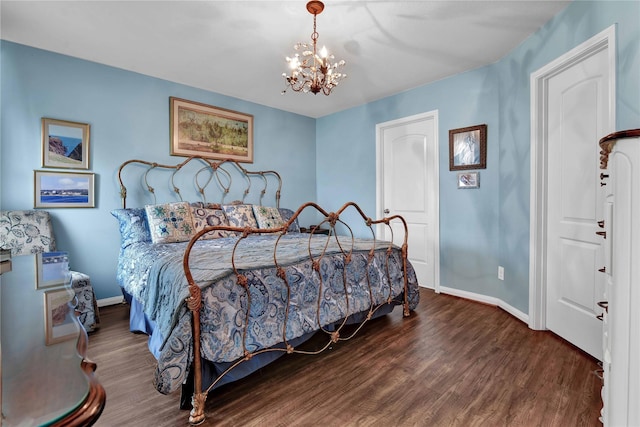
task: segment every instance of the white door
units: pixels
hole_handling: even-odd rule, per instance
[[[596,304],[603,299],[605,282],[604,263],[604,229],[597,223],[604,219],[604,192],[599,175],[599,139],[611,131],[613,124],[610,120],[610,58],[608,48],[603,48],[577,59],[572,58],[562,67],[549,74],[545,81],[544,107],[541,119],[545,124],[543,139],[545,156],[541,163],[542,171],[546,160],[546,199],[543,203],[546,208],[546,231],[542,233],[544,237],[544,266],[542,279],[546,286],[546,328],[550,330],[598,359],[602,360],[602,322],[595,317],[603,310]]]
[[[377,145],[377,213],[379,217],[400,214],[408,224],[408,257],[416,272],[419,285],[439,290],[439,227],[438,188],[439,178],[438,165],[437,112],[431,112],[376,125]],[[404,237],[404,231],[399,223],[394,226],[394,243],[401,244]],[[383,228],[383,238],[390,239],[387,229]]]

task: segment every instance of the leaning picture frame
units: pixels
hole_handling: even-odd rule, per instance
[[[458,189],[468,189],[479,188],[480,182],[479,172],[458,172],[457,177],[457,185]]]
[[[449,160],[450,170],[486,169],[487,133],[487,124],[482,124],[463,128],[453,129],[449,131]]]
[[[174,97],[170,97],[170,154],[183,157],[196,156],[219,160],[230,159],[240,162],[253,163],[254,144],[253,139],[253,116],[238,112]]]
[[[95,174],[82,172],[66,172],[34,170],[34,208],[91,208],[95,207],[95,197],[94,188]]]
[[[79,328],[77,321],[75,318],[75,313],[71,303],[75,296],[74,292],[70,288],[66,287],[44,292],[45,340],[45,345],[50,345],[62,342],[78,336]]]
[[[36,289],[43,289],[63,285],[69,281],[69,269],[68,252],[42,252],[36,254]]]
[[[89,169],[90,131],[90,124],[47,118],[42,118],[42,167],[51,168],[80,169]]]

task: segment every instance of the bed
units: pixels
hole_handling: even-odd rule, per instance
[[[140,160],[128,160],[117,169],[123,207],[112,211],[119,224],[121,246],[118,261],[117,279],[130,309],[130,330],[149,334],[149,348],[157,360],[153,384],[159,392],[166,394],[182,390],[181,407],[190,409],[189,422],[195,425],[205,421],[204,408],[208,393],[222,385],[242,378],[285,354],[317,354],[335,344],[353,337],[372,319],[389,313],[397,306],[401,306],[405,317],[418,305],[419,295],[415,273],[407,258],[407,226],[402,216],[392,216],[378,220],[371,219],[353,202],[346,203],[335,212],[328,212],[313,202],[306,203],[294,210],[279,207],[282,178],[276,171],[250,171],[231,159],[217,162],[199,157],[191,157],[176,165],[166,165]],[[167,176],[168,202],[158,203],[157,176]],[[303,343],[316,334],[324,334],[326,345],[306,350]],[[139,183],[134,192],[140,206],[133,208],[126,206],[132,190],[124,184],[127,179]],[[384,226],[391,242],[376,239],[376,231]],[[307,229],[300,229],[301,218],[318,220]],[[186,201],[185,188],[193,192],[199,200]],[[357,225],[347,224],[344,218],[356,219]]]

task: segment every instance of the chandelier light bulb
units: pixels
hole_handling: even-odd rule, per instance
[[[295,70],[300,66],[300,63],[297,57],[293,57],[295,58],[287,58],[287,60],[289,63],[289,65],[290,69]]]

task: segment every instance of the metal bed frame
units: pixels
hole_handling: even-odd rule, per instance
[[[403,275],[403,314],[406,318],[410,313],[408,297],[407,254],[408,228],[403,216],[395,215],[376,220],[369,218],[355,202],[348,202],[335,212],[328,212],[315,203],[311,202],[302,205],[284,225],[275,229],[243,228],[228,226],[206,227],[194,235],[186,247],[183,258],[183,268],[189,288],[189,297],[185,300],[192,315],[193,361],[194,388],[189,422],[195,426],[205,421],[205,404],[208,394],[226,374],[244,362],[259,354],[270,352],[309,354],[319,354],[334,344],[353,338],[382,306],[393,303],[391,279],[389,272],[389,260],[394,246],[392,242],[378,240],[373,227],[388,227],[393,242],[394,228],[390,225],[397,222],[404,233],[400,249]],[[349,315],[339,322],[335,330],[327,330],[319,322],[321,298],[317,298],[316,318],[318,322],[318,333],[326,334],[327,342],[319,350],[310,351],[295,347],[288,342],[286,334],[291,292],[285,268],[278,261],[277,248],[282,236],[286,234],[291,224],[308,208],[324,219],[309,232],[309,243],[322,227],[328,244],[330,239],[336,239],[346,266],[350,262],[354,248],[354,233],[352,227],[341,219],[347,210],[356,212],[363,225],[371,231],[372,244],[368,254],[367,269],[377,249],[386,249],[386,261],[385,270],[389,284],[387,300],[381,304],[374,303],[371,285],[367,274],[367,281],[371,305],[363,320],[358,323],[352,332],[347,333],[345,329]],[[202,236],[214,230],[235,231],[240,236],[234,246],[232,257],[232,266],[237,285],[247,295],[243,341],[244,356],[232,364],[204,390],[202,383],[202,362],[200,336],[200,313],[202,306],[201,289],[194,280],[191,272],[189,257],[193,247]],[[251,299],[247,277],[236,266],[236,254],[240,243],[249,236],[258,233],[268,233],[278,235],[273,250],[273,260],[279,278],[283,280],[287,290],[287,300],[282,339],[284,346],[249,351],[246,344],[249,313],[251,308]],[[193,162],[203,165],[196,171],[194,179],[196,190],[203,202],[207,202],[205,191],[212,182],[217,184],[222,194],[222,200],[229,195],[235,173],[239,174],[246,183],[243,193],[243,201],[254,186],[254,181],[259,180],[263,184],[259,196],[260,204],[271,182],[275,182],[275,205],[279,207],[282,182],[280,175],[274,171],[249,171],[234,160],[213,161],[200,157],[191,157],[176,165],[167,165],[140,160],[130,160],[122,164],[118,170],[122,207],[126,208],[127,189],[123,181],[123,169],[134,164],[142,167],[143,187],[156,199],[155,189],[150,184],[150,173],[161,169],[170,172],[171,191],[182,201],[182,192],[175,179],[186,165]],[[320,282],[319,295],[323,286],[319,263],[325,255],[326,246],[320,255],[312,256],[310,245],[307,249],[313,268]],[[349,298],[345,288],[345,301],[348,312]],[[347,286],[346,273],[343,269],[343,285]],[[337,226],[342,234],[338,235]]]

